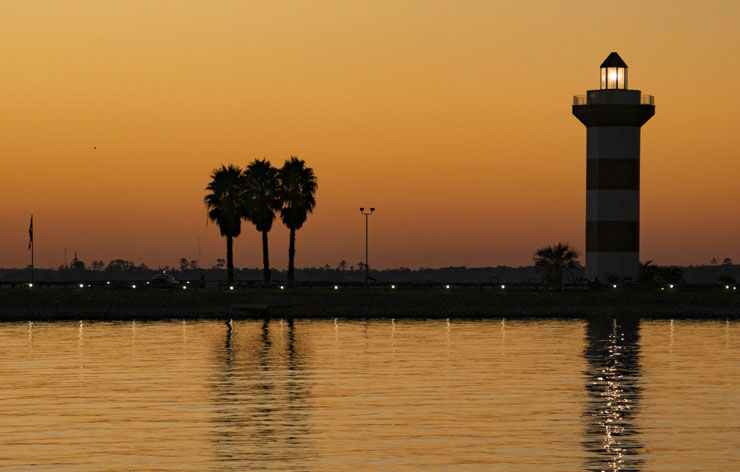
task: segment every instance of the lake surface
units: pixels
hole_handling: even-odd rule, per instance
[[[242,470],[309,471],[521,471],[609,470],[680,471],[737,470],[740,459],[740,333],[735,321],[565,320],[496,320],[478,321],[283,321],[107,323],[0,323],[0,470],[108,471],[131,470],[165,471]]]

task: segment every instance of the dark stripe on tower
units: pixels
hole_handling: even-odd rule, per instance
[[[604,126],[600,127],[591,127],[587,128],[587,158],[623,158],[638,157],[640,154],[640,131],[639,127],[633,126]]]
[[[639,159],[634,158],[626,159],[599,159],[593,158],[587,160],[587,190],[597,189],[600,190],[639,190]]]
[[[639,248],[639,222],[635,221],[588,221],[586,224],[586,246],[588,252],[638,252]]]

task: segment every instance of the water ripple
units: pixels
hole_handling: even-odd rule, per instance
[[[596,321],[447,321],[277,321],[110,323],[18,323],[0,324],[0,470],[103,470],[199,471],[206,470],[324,471],[657,470],[731,470],[740,458],[738,382],[740,371],[740,338],[733,323],[610,320]]]

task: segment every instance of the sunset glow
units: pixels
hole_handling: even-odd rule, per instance
[[[739,259],[740,220],[732,209],[738,199],[740,168],[736,132],[740,119],[739,2],[619,2],[619,7],[599,2],[409,1],[338,2],[328,1],[69,1],[0,2],[0,154],[3,166],[0,175],[0,267],[24,267],[29,263],[28,224],[33,213],[36,266],[57,267],[75,251],[84,262],[122,258],[156,267],[201,258],[201,267],[211,267],[226,251],[216,224],[207,224],[203,196],[212,169],[231,162],[240,166],[263,156],[279,167],[291,154],[307,161],[318,177],[317,208],[297,234],[296,267],[364,261],[365,220],[357,208],[375,206],[369,229],[370,267],[531,265],[535,249],[561,240],[585,250],[585,129],[571,113],[572,96],[600,87],[600,63],[614,50],[629,64],[629,87],[655,96],[656,114],[641,133],[640,258],[663,264],[707,264],[712,257]],[[234,245],[236,267],[256,267],[261,264],[260,234],[247,222]],[[272,266],[287,266],[288,231],[278,220],[269,235]]]

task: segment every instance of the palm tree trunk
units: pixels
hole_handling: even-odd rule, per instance
[[[227,238],[227,279],[228,283],[233,283],[234,279],[233,251],[233,240],[232,236],[228,235]]]
[[[268,239],[268,231],[262,231],[262,238],[263,258],[263,262],[264,284],[270,284],[271,274],[269,262]]]
[[[289,249],[289,264],[287,278],[289,284],[294,284],[294,269],[295,247],[295,228],[290,228]]]

